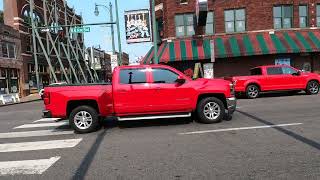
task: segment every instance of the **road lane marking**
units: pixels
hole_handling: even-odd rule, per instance
[[[304,124],[302,123],[293,123],[289,124],[285,124],[271,125],[261,126],[247,127],[235,128],[219,129],[214,130],[198,131],[182,133],[179,133],[179,135],[184,135],[201,134],[210,133],[219,132],[236,131],[243,130],[260,129],[270,128],[277,127],[295,126],[296,126]]]
[[[18,129],[31,128],[47,127],[57,127],[66,125],[70,125],[69,124],[68,122],[58,122],[54,123],[48,123],[32,124],[25,124],[14,128],[14,129]]]
[[[58,157],[53,157],[49,159],[28,160],[18,161],[10,161],[0,162],[0,175],[26,175],[39,174],[39,175],[46,171],[49,168],[61,158],[62,157],[56,156]]]
[[[42,118],[44,119],[40,119],[33,122],[55,122],[61,119],[59,118]]]
[[[63,135],[74,134],[74,132],[72,131],[66,131],[48,130],[41,130],[37,131],[34,131],[18,132],[0,133],[0,139],[11,138],[29,137],[49,136]]]
[[[60,140],[44,141],[28,142],[16,143],[12,143],[0,144],[0,152],[16,152],[29,151],[42,150],[55,149],[70,148],[74,147],[83,140],[81,139],[67,139],[65,140]]]

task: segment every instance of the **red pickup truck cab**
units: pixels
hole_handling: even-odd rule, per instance
[[[251,69],[251,76],[238,76],[230,78],[225,78],[236,82],[235,91],[238,93],[245,93],[247,97],[253,99],[259,97],[261,92],[274,91],[292,91],[292,92],[304,90],[308,94],[319,94],[319,86],[320,78],[319,74],[303,72],[292,67],[287,65],[270,65],[268,66],[262,66]]]
[[[146,119],[173,118],[180,117],[191,117],[192,112],[198,115],[199,122],[206,123],[215,123],[219,122],[224,118],[230,119],[236,108],[236,100],[234,92],[234,85],[228,81],[221,79],[201,79],[193,80],[171,67],[162,65],[139,65],[137,66],[123,66],[115,68],[113,73],[112,84],[66,85],[49,86],[45,88],[43,97],[45,108],[43,112],[43,116],[49,118],[68,118],[71,126],[74,130],[80,133],[87,133],[97,130],[100,126],[100,119],[106,117],[117,117],[118,121],[124,121]]]

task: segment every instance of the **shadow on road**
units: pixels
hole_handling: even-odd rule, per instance
[[[261,93],[259,97],[260,98],[266,98],[281,97],[299,96],[306,96],[306,93],[301,91],[302,92],[273,92]],[[238,95],[237,98],[240,99],[247,99],[245,95],[243,93],[242,95]]]
[[[288,130],[283,128],[284,127],[272,127],[275,129],[297,140],[314,148],[318,150],[320,150],[320,144],[315,141],[312,140],[304,137],[300,135]],[[238,112],[252,119],[267,125],[276,125],[266,120],[264,120],[260,118],[245,112],[237,110],[237,112]]]
[[[88,169],[89,169],[92,162],[100,146],[102,141],[103,141],[105,136],[107,132],[107,129],[104,129],[97,137],[95,141],[88,152],[87,153],[83,160],[82,160],[81,164],[76,171],[76,172],[72,179],[75,180],[80,180],[85,179],[85,175],[87,174]]]
[[[164,126],[183,125],[187,124],[192,122],[191,118],[175,118],[171,119],[162,119],[146,120],[132,121],[128,121],[118,122],[117,120],[113,119],[107,119],[103,121],[103,125],[104,127],[113,128],[117,127],[122,128],[136,128],[145,127]]]

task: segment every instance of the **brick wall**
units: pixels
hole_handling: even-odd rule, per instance
[[[273,7],[276,5],[293,5],[294,10],[293,27],[298,29],[299,25],[299,5],[302,4],[308,5],[309,17],[309,27],[316,26],[316,4],[320,2],[320,0],[271,0],[267,1],[259,0],[230,0],[226,1],[222,0],[208,0],[209,4],[209,10],[214,11],[215,17],[215,33],[225,33],[224,10],[230,9],[245,8],[246,10],[246,30],[251,31],[273,29]],[[175,37],[175,22],[174,18],[176,14],[187,13],[195,13],[195,0],[189,0],[189,4],[180,4],[179,0],[160,0],[156,3],[163,2],[164,4],[163,12],[159,11],[157,13],[157,17],[163,16],[164,20],[164,38]]]

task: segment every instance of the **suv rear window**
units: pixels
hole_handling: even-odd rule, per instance
[[[146,83],[146,73],[145,69],[124,69],[120,71],[120,84],[137,84]]]
[[[255,68],[251,70],[251,75],[262,75],[262,71],[261,68]]]

